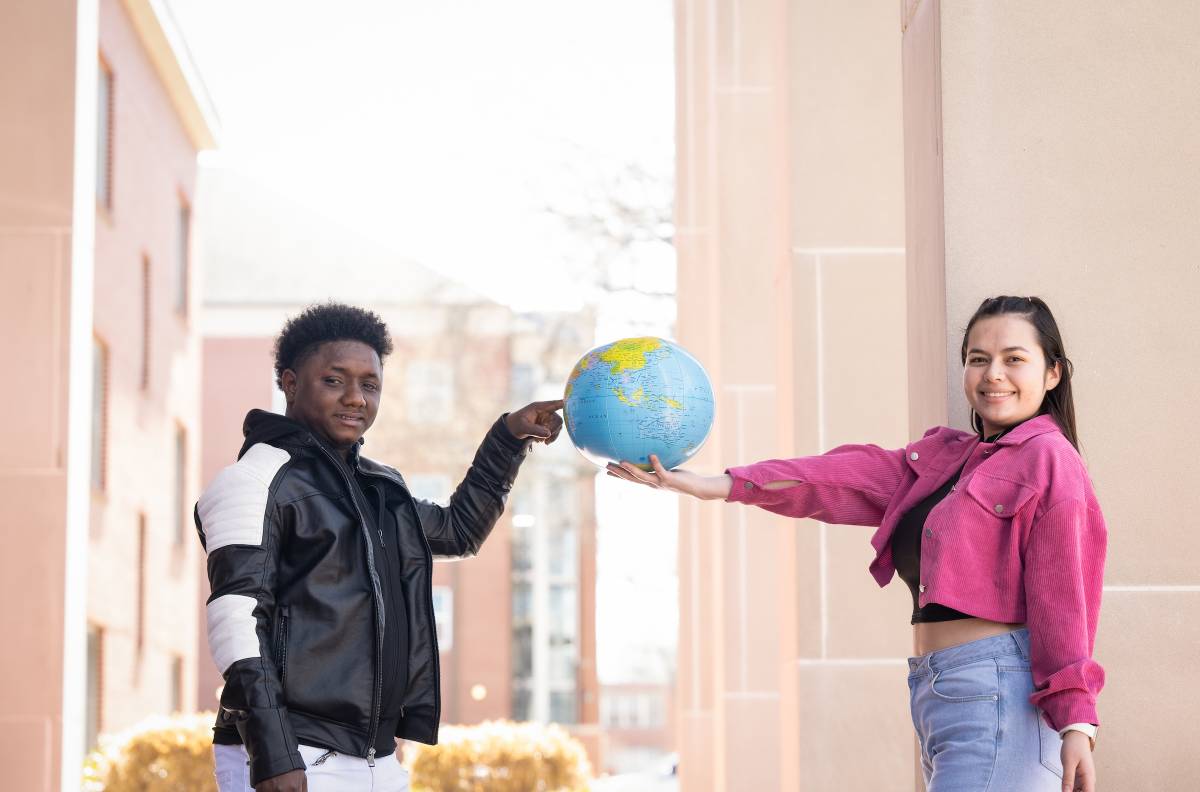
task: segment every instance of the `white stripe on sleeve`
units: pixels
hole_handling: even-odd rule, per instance
[[[255,618],[253,614],[256,603],[255,598],[236,594],[227,594],[219,597],[206,605],[208,639],[209,647],[214,661],[222,675],[235,662],[242,659],[260,657]]]

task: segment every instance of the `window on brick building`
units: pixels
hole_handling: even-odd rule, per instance
[[[180,314],[186,316],[188,312],[190,261],[190,247],[192,214],[190,204],[181,196],[177,216],[176,242],[177,246],[176,255],[175,309]]]
[[[152,321],[151,274],[151,263],[148,256],[143,255],[141,272],[142,324],[140,380],[140,386],[142,390],[148,390],[150,378],[151,334]]]
[[[148,563],[147,552],[147,522],[145,514],[141,512],[138,516],[136,583],[136,599],[135,644],[139,658],[144,650],[145,641],[146,609],[147,588],[146,581]]]
[[[449,362],[437,360],[414,360],[406,364],[404,382],[408,420],[428,424],[449,422],[453,418],[455,401],[453,368]]]
[[[432,586],[432,603],[435,620],[435,626],[440,652],[452,651],[454,643],[454,622],[453,589],[448,586]]]
[[[108,350],[100,339],[93,337],[93,348],[92,416],[91,439],[91,481],[93,489],[101,491],[105,489],[106,481],[106,463],[108,395],[107,391],[108,381]]]
[[[176,545],[182,545],[185,538],[186,527],[191,514],[186,501],[187,489],[186,485],[187,473],[187,441],[186,430],[181,426],[177,426],[175,436],[174,515],[175,530],[174,532]]]
[[[183,711],[184,661],[182,657],[176,655],[172,657],[171,668],[170,713],[176,713]]]
[[[98,73],[97,112],[97,129],[96,194],[97,204],[107,210],[112,207],[113,145],[114,81],[112,72],[101,56]]]
[[[102,726],[103,639],[104,633],[102,628],[96,625],[89,625],[87,634],[86,701],[86,708],[84,729],[85,744],[89,750],[94,747]]]

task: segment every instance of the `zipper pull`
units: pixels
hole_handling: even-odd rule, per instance
[[[324,753],[313,762],[313,766],[318,766],[323,764],[332,756],[336,753],[332,750],[328,750]]]
[[[377,529],[381,544],[382,547],[386,547],[386,546],[383,533],[381,529]]]
[[[375,748],[370,748],[367,754],[367,763],[369,767],[375,767],[374,757],[375,755]]]

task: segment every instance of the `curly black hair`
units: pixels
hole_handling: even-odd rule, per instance
[[[276,385],[282,390],[282,373],[287,369],[295,370],[325,342],[348,340],[362,342],[373,348],[379,356],[381,363],[394,348],[386,325],[375,312],[333,301],[311,305],[286,322],[274,345]]]

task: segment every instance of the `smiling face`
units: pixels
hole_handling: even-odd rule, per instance
[[[281,377],[288,406],[286,415],[299,422],[338,451],[344,458],[372,424],[378,411],[382,384],[382,368],[379,356],[371,346],[357,341],[334,341],[321,344],[313,353],[304,358],[296,370],[286,369]]]
[[[1021,315],[1003,314],[979,319],[972,328],[968,337],[963,380],[966,398],[983,422],[984,437],[988,437],[1039,414],[1046,393],[1059,384],[1062,369],[1057,362],[1049,368],[1034,325]]]

